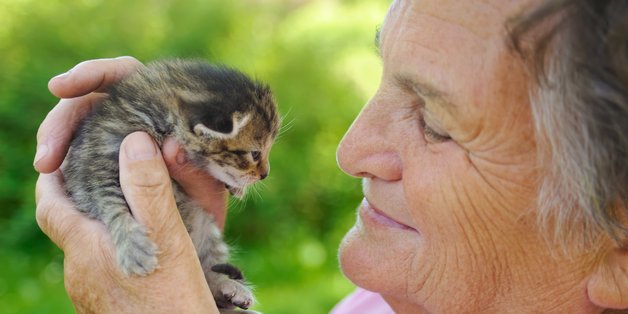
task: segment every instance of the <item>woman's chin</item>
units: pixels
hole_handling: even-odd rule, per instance
[[[411,272],[416,270],[416,265],[412,265],[416,260],[416,255],[421,251],[418,233],[412,233],[416,236],[407,237],[408,232],[385,232],[385,230],[372,230],[358,218],[355,225],[348,231],[340,245],[339,252],[339,261],[341,269],[345,276],[356,285],[365,289],[375,292],[394,295],[405,294],[405,288],[408,281],[413,279]]]
[[[341,242],[339,249],[339,262],[341,270],[345,276],[357,286],[364,288],[371,291],[379,292],[379,288],[371,284],[375,276],[374,272],[369,272],[364,270],[375,268],[370,256],[370,249],[360,233],[359,226],[355,226],[350,229]]]

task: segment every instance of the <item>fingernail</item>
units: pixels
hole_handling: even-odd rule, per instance
[[[127,157],[132,160],[146,160],[154,158],[157,154],[157,150],[155,145],[152,139],[148,134],[139,132],[129,135],[125,144],[125,148]]]
[[[181,165],[185,164],[187,160],[186,154],[180,147],[179,149],[176,158],[177,164]]]
[[[36,154],[35,155],[33,164],[34,166],[46,156],[49,150],[48,145],[44,144],[41,144],[37,146]]]

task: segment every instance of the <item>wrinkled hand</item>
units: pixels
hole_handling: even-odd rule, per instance
[[[195,250],[179,215],[173,196],[170,177],[178,181],[189,195],[216,217],[220,227],[224,224],[226,197],[224,186],[205,173],[187,164],[183,153],[173,139],[165,140],[161,151],[147,134],[139,132],[131,134],[123,141],[120,152],[120,183],[134,217],[149,229],[149,236],[159,247],[159,268],[147,277],[126,277],[117,269],[113,247],[108,232],[100,222],[88,218],[74,209],[63,188],[63,175],[58,169],[67,152],[72,134],[78,123],[103,96],[102,92],[109,85],[116,82],[141,65],[138,60],[128,57],[83,62],[66,74],[53,78],[49,84],[51,92],[62,99],[41,124],[37,135],[38,145],[34,166],[41,173],[37,185],[37,221],[41,228],[65,253],[64,270],[66,289],[78,312],[126,313],[157,312],[218,312],[205,280]]]

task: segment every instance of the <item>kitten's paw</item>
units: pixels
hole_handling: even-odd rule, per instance
[[[242,283],[232,279],[226,278],[218,284],[214,286],[210,285],[210,288],[213,292],[215,288],[217,292],[214,296],[218,305],[224,308],[230,308],[234,306],[244,309],[247,309],[254,304],[254,299],[252,291]]]
[[[156,255],[157,251],[157,247],[148,237],[144,230],[138,228],[127,234],[127,239],[118,245],[117,252],[117,261],[123,273],[128,276],[133,275],[145,276],[153,272],[158,267],[158,261]]]
[[[230,309],[236,306],[242,309],[247,309],[254,304],[254,297],[251,289],[244,284],[242,273],[234,266],[227,264],[220,264],[212,267],[212,274],[208,279],[208,283],[218,306],[224,309]]]

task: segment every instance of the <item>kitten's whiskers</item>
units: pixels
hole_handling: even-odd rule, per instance
[[[278,133],[275,139],[275,143],[294,126],[294,123],[295,119],[291,117],[286,123],[285,121],[288,117],[290,114],[291,109],[289,109],[289,111],[285,114],[281,116],[280,121],[280,128]]]

